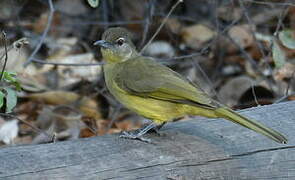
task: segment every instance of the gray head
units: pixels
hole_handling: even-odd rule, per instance
[[[101,46],[101,51],[104,59],[108,62],[121,62],[133,57],[137,56],[137,52],[135,47],[131,40],[131,35],[125,28],[117,27],[115,28],[110,28],[105,31],[102,36],[102,40],[97,41],[93,44]]]

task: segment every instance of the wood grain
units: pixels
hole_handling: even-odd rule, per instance
[[[117,134],[71,141],[48,144],[10,147],[0,149],[0,179],[100,179],[166,179],[179,180],[202,179],[295,179],[295,102],[287,102],[243,110],[241,114],[251,117],[281,132],[287,136],[289,141],[286,145],[276,143],[261,135],[222,119],[215,119],[197,118],[168,124],[162,129],[163,135],[159,136],[151,134],[147,136],[153,140],[153,145],[137,141],[119,138]]]

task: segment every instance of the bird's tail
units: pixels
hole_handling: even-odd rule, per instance
[[[277,142],[285,144],[287,143],[287,139],[283,135],[276,131],[270,128],[269,128],[258,122],[253,120],[251,120],[237,113],[230,109],[225,107],[221,107],[221,108],[216,109],[215,113],[217,113],[216,115],[220,117],[222,117],[233,122],[243,126],[257,132],[262,134]]]

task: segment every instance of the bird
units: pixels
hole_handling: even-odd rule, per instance
[[[131,34],[127,29],[120,27],[113,27],[107,29],[102,35],[101,40],[95,41],[94,44],[100,46],[102,56],[105,62],[103,66],[104,75],[107,89],[119,102],[132,111],[146,118],[152,120],[150,124],[134,132],[124,132],[120,137],[140,140],[150,142],[149,139],[144,138],[144,134],[153,129],[156,129],[166,123],[188,115],[195,116],[203,116],[209,118],[222,118],[245,127],[263,135],[279,143],[287,144],[287,138],[283,135],[275,130],[269,128],[255,120],[251,119],[240,114],[228,107],[211,98],[198,84],[194,83],[168,67],[158,62],[152,58],[141,55],[137,50],[131,39]]]

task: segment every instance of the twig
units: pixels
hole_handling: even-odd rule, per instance
[[[115,109],[111,116],[111,120],[107,127],[107,131],[110,129],[116,120],[117,116],[118,118],[119,113],[122,108],[122,106],[123,105],[119,104],[115,107]]]
[[[197,61],[192,61],[193,65],[194,67],[195,65],[195,68],[199,69],[199,70],[203,76],[206,80],[207,82],[211,87],[211,93],[212,91],[214,95],[217,99],[218,98],[217,93],[215,90],[214,86],[213,85],[213,84],[208,76],[204,71]]]
[[[187,59],[188,59],[198,56],[200,56],[207,53],[207,49],[210,47],[206,47],[205,49],[204,47],[204,51],[202,50],[199,52],[186,55],[173,57],[169,58],[157,59],[155,60],[163,62],[174,60]]]
[[[6,37],[6,33],[3,31],[2,30],[3,40],[5,51],[5,57],[4,62],[1,73],[0,78],[0,80],[1,82],[4,75],[4,70],[5,70],[8,58],[7,49]]]
[[[32,62],[41,64],[50,65],[65,66],[100,66],[104,64],[104,62],[96,63],[85,63],[81,64],[75,63],[61,63],[53,62],[49,62],[42,60],[34,58],[32,58]]]
[[[282,26],[283,29],[283,19],[285,18],[287,10],[290,8],[287,7],[283,10],[282,10],[278,18],[278,21],[276,29],[274,33],[274,36],[277,36],[279,31]]]
[[[16,116],[11,114],[1,113],[0,114],[0,115],[8,117],[17,119],[18,120],[27,125],[37,132],[40,133],[44,134],[45,135],[51,139],[52,139],[53,136],[49,135],[47,132],[43,131],[40,129],[31,124],[25,120],[21,119]]]
[[[271,69],[270,65],[266,62],[266,58],[265,58],[266,56],[263,50],[262,44],[258,41],[253,30],[254,26],[255,26],[253,21],[249,16],[248,12],[242,1],[243,0],[239,0],[240,7],[242,8],[244,15],[246,18],[250,26],[250,31],[252,35],[252,36],[254,39],[254,41],[259,50],[262,55],[263,58],[262,58],[264,62],[268,67],[268,69],[270,69],[271,71]]]
[[[256,72],[257,73],[266,81],[270,88],[271,86],[271,82],[270,84],[269,79],[266,78],[256,62],[255,61],[240,45],[229,36],[228,35],[224,37],[228,38],[237,48],[238,46],[239,50],[242,54],[245,59],[249,61],[251,65]]]
[[[169,11],[167,15],[162,22],[154,34],[148,42],[142,49],[140,52],[140,54],[146,49],[149,44],[150,46],[150,44],[153,40],[158,34],[164,25],[164,23],[165,25],[168,19],[171,14],[179,4],[183,2],[183,0],[178,0],[173,6],[170,11]]]
[[[274,104],[279,103],[290,97],[295,95],[295,92],[293,92],[288,95],[286,95],[280,98],[273,103]]]
[[[133,20],[131,21],[122,21],[108,22],[104,22],[92,21],[86,22],[88,21],[79,22],[69,23],[65,23],[66,26],[71,26],[71,25],[75,26],[75,25],[79,26],[86,25],[90,25],[107,26],[118,26],[123,25],[138,24],[142,24],[146,22],[143,20]]]
[[[47,35],[49,30],[52,23],[53,15],[55,10],[54,9],[53,5],[52,0],[48,0],[49,5],[50,9],[49,16],[48,14],[48,19],[45,30],[44,31],[39,42],[37,46],[32,53],[28,59],[24,64],[25,67],[30,64],[33,60],[34,57],[41,47]]]
[[[288,83],[286,90],[285,95],[274,102],[274,104],[277,103],[284,101],[286,99],[291,96],[295,95],[295,92],[294,92],[290,94],[289,93],[289,89],[291,84],[294,79],[295,78],[293,78],[295,74],[295,70],[292,72],[291,79]]]
[[[142,40],[141,41],[140,46],[141,48],[144,44],[144,43],[146,40],[149,29],[150,21],[151,23],[151,18],[153,17],[154,11],[154,0],[150,0],[148,3],[148,12],[146,14],[148,15],[146,15],[147,17],[145,19],[144,27]]]
[[[251,88],[252,94],[254,98],[254,100],[257,106],[261,106],[260,105],[257,98],[255,91],[254,85],[255,84],[251,83]]]
[[[101,7],[102,5],[102,17],[104,22],[109,22],[108,13],[107,1],[106,0],[102,0]],[[109,26],[105,24],[106,25],[103,25],[104,30]]]
[[[268,5],[273,5],[288,6],[295,6],[295,4],[289,3],[290,2],[282,3],[267,2],[252,0],[244,0],[245,2],[249,2],[257,4]]]
[[[295,70],[294,70],[291,75],[291,80],[288,82],[285,94],[287,97],[292,81],[293,83],[295,72]]]

